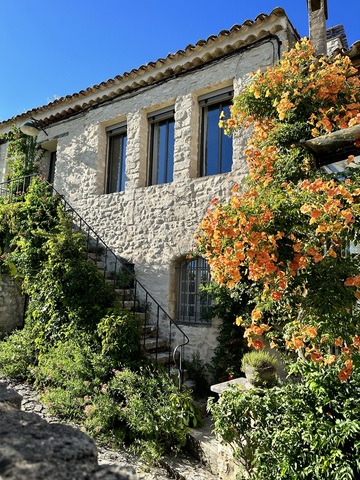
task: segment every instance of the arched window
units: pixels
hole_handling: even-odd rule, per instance
[[[181,262],[178,268],[178,290],[177,317],[178,321],[186,323],[194,323],[207,322],[206,314],[211,302],[208,294],[201,292],[201,285],[210,283],[210,271],[209,266],[203,258],[199,257],[191,260],[186,259]]]

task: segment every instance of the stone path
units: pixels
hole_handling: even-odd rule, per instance
[[[150,468],[142,462],[134,455],[127,451],[121,450],[114,450],[98,446],[98,464],[117,465],[121,467],[126,467],[131,466],[135,469],[139,480],[170,480],[171,478],[164,468],[152,467]],[[50,423],[64,423],[63,421],[53,416],[50,416],[48,410],[39,400],[36,391],[29,385],[1,378],[4,381],[13,389],[22,396],[21,410],[28,412],[36,413]]]

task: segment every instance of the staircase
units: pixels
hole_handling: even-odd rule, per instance
[[[135,312],[143,318],[142,348],[146,356],[151,359],[155,366],[165,365],[171,375],[175,368],[180,389],[183,381],[183,370],[184,348],[189,341],[186,335],[160,304],[136,278],[133,264],[118,256],[113,252],[92,228],[52,186],[48,184],[49,191],[58,198],[73,223],[75,231],[82,231],[85,241],[85,253],[88,259],[94,262],[106,282],[112,285],[120,306],[125,309]],[[31,175],[6,182],[0,183],[0,196],[5,196],[10,202],[19,200],[21,195],[38,175]],[[166,337],[161,333],[166,331]]]
[[[161,330],[157,324],[153,322],[151,314],[151,302],[148,304],[143,303],[139,297],[135,292],[135,284],[133,276],[134,265],[124,262],[116,272],[116,259],[111,254],[92,242],[89,247],[87,254],[87,258],[94,263],[105,280],[114,290],[116,297],[116,302],[121,308],[135,313],[142,321],[142,349],[144,356],[154,363],[169,366],[174,366],[174,361],[171,354],[169,339],[161,335]]]

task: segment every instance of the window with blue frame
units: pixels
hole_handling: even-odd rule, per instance
[[[200,176],[205,176],[231,172],[233,151],[232,144],[232,137],[225,135],[223,129],[219,128],[219,121],[222,111],[227,118],[230,114],[230,106],[232,105],[233,93],[234,92],[230,90],[214,93],[212,96],[200,97],[199,102],[201,110],[201,132],[200,155]]]
[[[148,185],[154,185],[168,183],[173,181],[174,155],[174,110],[167,110],[149,116],[150,131],[149,170],[149,178]]]
[[[121,125],[116,127],[112,127],[107,130],[108,140],[108,159],[107,178],[106,193],[113,193],[123,191],[125,190],[126,173],[126,157],[127,135],[126,125]]]

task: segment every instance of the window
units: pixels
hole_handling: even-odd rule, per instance
[[[52,184],[54,183],[55,172],[56,160],[56,150],[55,152],[51,152],[50,157],[49,167],[48,176],[48,182]]]
[[[149,116],[150,130],[150,151],[149,174],[149,185],[152,185],[168,183],[173,181],[174,149],[174,110],[161,112],[158,112],[157,114]]]
[[[210,283],[210,271],[209,266],[203,258],[199,257],[192,260],[185,260],[179,265],[178,276],[178,308],[177,317],[178,321],[189,323],[198,323],[208,321],[205,317],[207,310],[211,303],[210,298],[207,294],[201,291],[200,286],[206,284]]]
[[[224,112],[227,117],[230,115],[230,107],[232,103],[233,91],[226,91],[210,97],[200,97],[199,102],[201,109],[201,136],[200,159],[200,176],[204,176],[230,172],[232,164],[232,137],[226,136],[223,130],[219,128],[218,124],[221,113]]]
[[[312,11],[316,11],[320,9],[321,8],[321,4],[320,0],[311,0],[311,9]]]
[[[126,159],[127,133],[125,125],[117,125],[119,126],[114,126],[107,129],[108,139],[108,161],[107,178],[106,193],[111,193],[124,191],[125,187],[126,173],[125,175]]]

